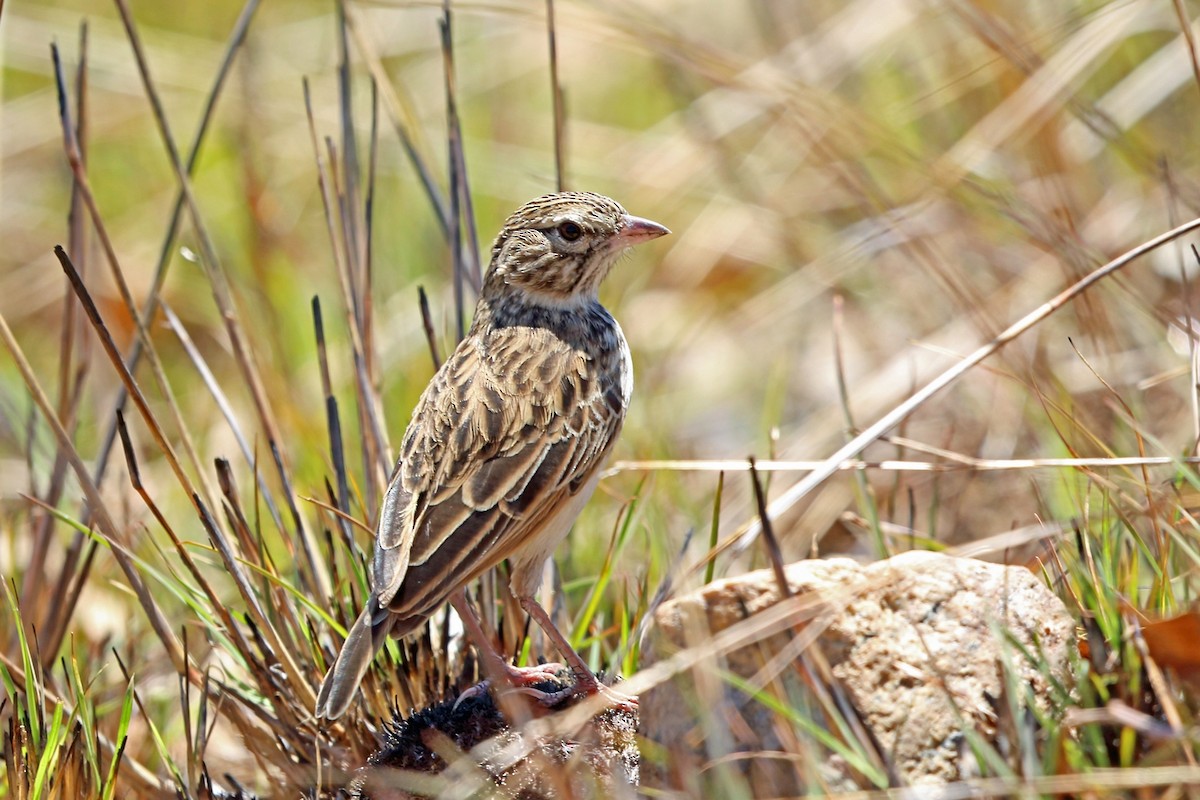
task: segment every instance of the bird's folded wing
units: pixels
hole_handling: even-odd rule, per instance
[[[441,369],[419,401],[381,511],[374,564],[374,588],[380,603],[399,613],[422,613],[440,604],[452,589],[513,552],[567,497],[579,489],[603,461],[620,428],[623,410],[619,390],[597,376],[597,365],[544,330],[526,328],[493,330],[483,342],[466,339]]]

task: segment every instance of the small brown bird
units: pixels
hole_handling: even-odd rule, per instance
[[[370,595],[320,688],[316,714],[332,720],[345,713],[371,660],[388,635],[400,637],[416,629],[449,599],[492,676],[523,687],[544,677],[545,669],[511,667],[495,648],[465,596],[464,586],[506,558],[511,564],[510,591],[561,652],[576,676],[576,685],[566,693],[602,691],[600,684],[534,598],[546,563],[592,494],[600,471],[623,425],[633,386],[630,351],[618,324],[598,300],[597,289],[625,248],[670,233],[663,225],[630,215],[615,201],[594,193],[566,192],[535,198],[509,217],[497,237],[470,331],[438,371],[416,405],[378,520]],[[542,697],[553,703],[562,692]]]

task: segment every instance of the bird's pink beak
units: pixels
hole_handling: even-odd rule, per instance
[[[614,238],[613,242],[616,247],[632,246],[669,234],[670,230],[664,226],[650,220],[626,214],[623,218],[621,227]]]

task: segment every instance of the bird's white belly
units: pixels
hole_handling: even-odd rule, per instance
[[[592,495],[598,482],[601,469],[597,468],[586,484],[548,519],[543,529],[509,558],[513,568],[510,580],[510,588],[515,597],[534,596],[541,583],[544,565],[570,530],[574,522]]]
[[[628,409],[631,401],[633,390],[633,367],[631,353],[619,324],[613,319],[614,326],[619,344],[619,351],[622,357],[621,369],[619,377],[624,409]]]

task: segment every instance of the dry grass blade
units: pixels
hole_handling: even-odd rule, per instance
[[[224,559],[226,568],[234,578],[257,623],[267,631],[277,658],[283,663],[285,676],[291,681],[292,690],[309,705],[315,700],[307,680],[291,654],[295,651],[285,646],[268,620],[244,575],[241,565],[199,494],[193,489],[189,497],[211,539]],[[190,486],[145,399],[123,363],[90,295],[66,253],[59,247],[56,252],[76,294],[104,347],[156,439],[161,451],[172,466],[178,480],[186,489]],[[204,678],[187,663],[179,642],[166,625],[165,618],[142,582],[130,558],[126,555],[123,544],[119,545],[109,532],[109,539],[132,587],[142,601],[152,624],[172,659],[178,673],[197,685]],[[102,531],[107,525],[110,532],[112,524],[106,513],[101,519]],[[182,550],[181,545],[173,535],[177,549]],[[213,600],[217,608],[223,608],[219,601]],[[226,624],[232,627],[232,620],[227,617]]]
[[[342,161],[342,190],[339,194],[342,229],[352,304],[353,322],[359,333],[360,341],[364,339],[366,331],[365,302],[367,294],[366,269],[366,243],[365,232],[360,225],[360,169],[357,140],[354,129],[349,50],[344,7],[340,4],[337,8],[338,54],[337,72]]]
[[[1173,5],[1180,28],[1187,44],[1187,49],[1195,83],[1198,90],[1200,90],[1200,57],[1197,52],[1197,45],[1193,26],[1188,17],[1186,9],[1182,0],[1173,0]]]
[[[319,299],[314,295],[312,303],[313,323],[323,392],[326,399],[326,419],[329,438],[330,454],[337,485],[337,519],[344,539],[349,546],[354,540],[346,516],[349,512],[350,504],[349,483],[346,471],[341,426],[337,403],[333,393],[329,370],[328,358],[323,321]]]
[[[1119,468],[1156,466],[1200,465],[1200,457],[1150,456],[996,459],[979,458],[938,449],[937,454],[949,462],[891,460],[873,461],[849,459],[838,465],[837,471],[870,470],[887,471],[931,472],[935,473],[969,471],[1016,471],[1042,469]],[[628,471],[743,472],[750,470],[749,459],[716,460],[616,461],[609,467],[606,476]],[[808,472],[820,469],[826,465],[827,461],[775,460],[755,460],[755,468],[760,472]]]
[[[174,333],[200,379],[209,391],[228,426],[248,467],[253,471],[265,505],[278,531],[285,534],[285,527],[273,495],[268,490],[267,484],[239,422],[232,405],[206,361],[182,322],[168,303],[160,301],[159,305],[167,324]]]
[[[792,593],[784,567],[784,561],[778,540],[775,534],[767,510],[763,487],[759,480],[754,458],[750,457],[748,461],[749,467],[748,471],[758,512],[758,518],[762,527],[762,533],[768,556],[779,590],[780,596],[784,598],[790,597]]]
[[[111,333],[100,314],[98,308],[67,253],[59,245],[55,250],[55,254],[70,281],[73,290],[106,353],[152,434],[156,444],[166,459],[180,485],[191,496],[199,500],[200,495],[181,465],[169,440],[128,368],[122,360]]]
[[[240,632],[226,607],[196,564],[184,543],[179,538],[170,522],[150,495],[142,481],[140,469],[133,445],[122,414],[118,413],[117,428],[125,457],[130,483],[145,505],[168,536],[187,571],[209,600],[211,605],[221,617],[227,633],[237,642],[240,638]],[[245,651],[245,642],[239,643]]]
[[[1078,774],[977,778],[950,783],[941,787],[914,787],[873,792],[850,792],[838,794],[839,800],[967,800],[978,797],[1015,796],[1030,793],[1053,796],[1113,796],[1113,792],[1142,790],[1147,791],[1158,788],[1170,791],[1173,787],[1195,786],[1200,780],[1200,767],[1183,766],[1097,769],[1086,774]]]
[[[546,18],[549,64],[549,73],[552,97],[554,135],[553,140],[556,183],[556,191],[561,192],[566,190],[565,142],[565,124],[564,93],[559,79],[557,37],[554,9],[554,0],[546,0]]]
[[[423,287],[418,286],[418,299],[423,329],[435,372],[440,368],[442,361],[437,342],[437,338],[430,309],[427,295]]]
[[[465,295],[466,268],[464,262],[462,237],[463,219],[462,204],[463,196],[459,189],[460,185],[459,170],[461,162],[459,158],[461,130],[457,117],[455,79],[453,67],[452,20],[448,0],[443,0],[443,15],[439,22],[441,37],[443,70],[446,102],[448,179],[450,200],[449,217],[449,241],[452,270],[456,341],[461,341],[466,334]]]
[[[365,371],[371,386],[379,386],[376,347],[374,336],[374,242],[374,221],[377,186],[379,139],[379,104],[377,83],[372,79],[370,86],[371,109],[367,177],[367,188],[363,206],[364,250],[362,301],[363,308],[362,341]],[[342,24],[346,24],[343,15]]]
[[[374,370],[375,357],[372,351],[371,314],[371,214],[374,195],[377,143],[377,106],[375,92],[372,84],[371,135],[368,163],[368,187],[365,201],[360,199],[360,162],[353,122],[351,72],[345,8],[339,5],[338,23],[339,45],[338,88],[341,130],[342,169],[337,171],[331,143],[329,147],[334,184],[345,189],[338,192],[347,274],[344,287],[350,294],[350,325],[356,330],[352,337],[357,393],[357,408],[360,428],[367,433],[362,438],[362,454],[364,465],[364,504],[370,508],[375,507],[391,466],[382,420],[382,402],[377,389],[378,383]]]
[[[285,641],[268,616],[237,553],[208,509],[201,504],[200,517],[205,529],[218,552],[225,568],[232,577],[257,629],[265,634],[271,656],[279,661],[282,667],[282,675],[293,692],[310,709],[315,703],[316,698],[310,683],[310,677],[297,660],[296,650]]]

